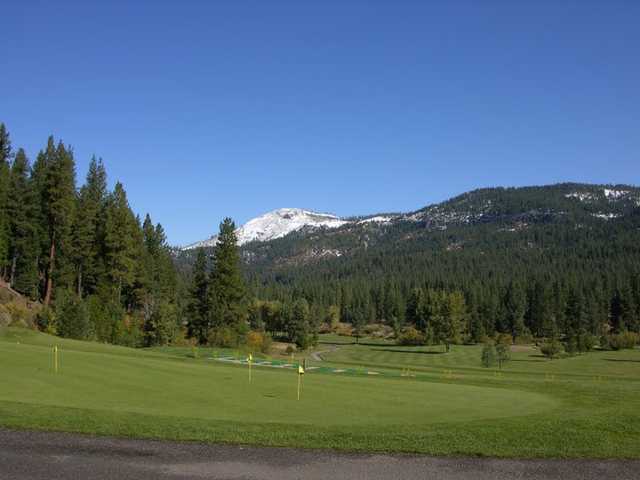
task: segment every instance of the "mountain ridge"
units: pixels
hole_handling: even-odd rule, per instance
[[[417,210],[404,213],[376,213],[368,215],[344,217],[298,208],[283,208],[271,211],[250,220],[236,230],[240,247],[255,242],[266,242],[284,237],[295,232],[310,232],[320,229],[332,229],[361,225],[386,225],[401,222],[412,222],[425,223],[427,228],[446,229],[448,225],[492,221],[498,216],[519,215],[527,218],[563,214],[562,205],[570,206],[571,202],[579,202],[595,219],[610,220],[622,215],[617,207],[621,203],[631,207],[640,207],[640,187],[624,184],[592,184],[569,182],[549,185],[516,187],[490,187],[475,189],[455,196],[445,201],[428,205]],[[184,251],[202,247],[214,247],[218,236],[214,235],[207,239],[192,243],[180,248]],[[527,192],[544,193],[540,199],[534,195],[524,204],[511,198]]]

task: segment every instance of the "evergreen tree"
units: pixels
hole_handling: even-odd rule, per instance
[[[78,295],[90,294],[95,292],[103,266],[101,265],[102,243],[101,235],[104,228],[103,222],[107,188],[107,183],[106,173],[102,161],[92,157],[85,183],[80,190],[78,198],[78,206],[74,224],[73,255],[76,277],[76,290]]]
[[[526,299],[523,289],[512,281],[507,291],[505,302],[508,323],[512,336],[515,338],[522,336],[526,334],[525,325]]]
[[[418,330],[424,331],[426,328],[426,324],[424,316],[423,297],[424,293],[421,288],[414,288],[411,292],[410,296],[407,302],[407,308],[405,317],[407,324],[415,325]]]
[[[136,245],[136,239],[139,235],[139,227],[128,203],[126,193],[121,183],[117,182],[113,192],[108,196],[105,212],[105,225],[104,240],[105,256],[104,260],[107,278],[112,284],[117,300],[121,301],[123,289],[132,285],[135,279],[136,263],[141,257],[137,256],[139,250]]]
[[[443,324],[444,328],[442,337],[444,341],[447,353],[450,349],[450,345],[461,343],[464,323],[467,315],[465,299],[461,292],[456,291],[446,296],[443,306]]]
[[[207,338],[207,333],[210,327],[209,322],[210,314],[209,295],[208,291],[209,283],[207,256],[203,248],[199,248],[194,266],[193,273],[192,284],[190,292],[190,301],[188,307],[188,333],[189,337],[198,339],[199,343],[205,343]]]
[[[43,209],[48,241],[48,250],[44,304],[48,306],[52,298],[54,286],[54,277],[64,281],[69,279],[64,277],[69,273],[67,260],[71,250],[71,234],[74,215],[75,201],[75,165],[72,152],[60,142],[55,150],[52,150],[53,140],[50,136],[47,152],[48,159],[43,189]]]
[[[210,295],[211,303],[212,323],[216,326],[222,326],[239,327],[246,314],[246,288],[241,271],[239,254],[234,222],[230,218],[226,218],[221,224],[213,259],[213,272],[211,278]]]
[[[4,124],[0,122],[0,265],[5,273],[8,261],[10,240],[9,239],[10,231],[9,218],[7,210],[7,202],[9,193],[10,171],[11,160],[13,157],[12,147],[8,132]]]
[[[39,246],[37,240],[37,211],[36,200],[29,176],[30,172],[29,162],[23,149],[19,149],[12,166],[9,193],[7,204],[7,211],[10,222],[10,254],[11,258],[9,280],[10,285],[17,290],[35,299],[38,294],[38,280],[37,259],[39,251]]]
[[[309,333],[310,335],[309,314],[309,304],[303,297],[294,302],[291,311],[291,315],[289,327],[289,334],[290,340],[296,344],[299,349],[304,350],[309,346],[310,342]]]
[[[138,295],[144,319],[145,344],[150,345],[167,344],[173,337],[177,329],[177,313],[175,297],[176,292],[174,270],[164,230],[160,224],[154,225],[147,213],[142,227],[144,254],[142,258],[141,266],[143,280],[139,282],[140,288]]]

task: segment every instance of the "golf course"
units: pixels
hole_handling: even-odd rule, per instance
[[[321,362],[307,357],[307,371],[301,379],[301,397],[297,400],[297,358],[263,366],[255,364],[265,359],[255,358],[250,377],[245,353],[209,349],[172,348],[133,349],[91,342],[62,339],[26,329],[0,328],[0,362],[2,369],[0,396],[0,426],[12,429],[32,429],[127,437],[368,451],[509,457],[640,458],[640,350],[600,351],[551,361],[544,358],[532,347],[513,347],[512,358],[502,369],[480,367],[480,346],[453,346],[449,353],[435,347],[405,347],[362,339],[362,344],[353,344],[352,339],[325,335],[317,349]],[[58,346],[58,372],[54,363],[53,347]]]

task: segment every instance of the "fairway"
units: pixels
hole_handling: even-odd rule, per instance
[[[509,381],[470,364],[477,347],[457,347],[448,355],[449,367],[459,361],[461,369],[440,374],[441,365],[415,363],[411,366],[426,373],[406,378],[309,373],[304,376],[301,401],[296,400],[297,374],[292,370],[254,367],[251,384],[246,366],[230,365],[212,360],[203,348],[199,359],[173,352],[139,350],[61,339],[26,330],[10,329],[0,333],[0,362],[3,366],[0,396],[0,426],[62,430],[128,436],[283,445],[418,452],[538,456],[547,456],[549,440],[560,441],[559,434],[571,435],[571,430],[555,429],[548,419],[572,417],[566,413],[582,402],[570,404],[560,388],[548,389],[543,377],[537,378],[535,369]],[[394,373],[393,366],[421,354],[409,351],[380,351],[380,345],[344,346],[328,355],[334,365],[348,365],[350,360],[388,366],[384,372]],[[585,438],[569,447],[569,455],[597,454],[612,455]],[[537,428],[549,429],[525,450],[521,441],[509,440],[525,429],[531,434]],[[52,372],[52,344],[60,345],[60,372]],[[637,446],[618,451],[636,457]],[[630,368],[625,362],[608,362],[617,368]],[[418,358],[438,359],[439,355],[422,353]],[[467,373],[476,368],[478,376]],[[637,424],[631,434],[637,436]],[[509,368],[519,367],[513,361]]]
[[[75,342],[68,342],[60,354],[61,370],[55,375],[51,367],[51,350],[48,346],[1,342],[0,347],[0,360],[11,367],[6,373],[1,400],[43,405],[93,409],[120,412],[246,422],[293,423],[312,425],[376,425],[428,424],[439,422],[446,416],[461,422],[472,420],[538,413],[555,406],[555,402],[544,395],[482,387],[428,383],[390,379],[342,377],[338,375],[306,375],[303,384],[303,399],[296,401],[296,374],[292,371],[254,368],[253,381],[249,385],[247,368],[225,365],[215,361],[210,363],[182,361],[156,355],[128,357],[121,350],[114,354],[73,350]]]

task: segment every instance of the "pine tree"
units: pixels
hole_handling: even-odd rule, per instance
[[[167,344],[173,337],[177,328],[177,313],[175,301],[175,282],[174,271],[163,228],[160,224],[154,225],[147,213],[142,228],[144,247],[144,253],[141,264],[144,280],[140,282],[142,291],[139,295],[144,318],[145,344],[150,345]]]
[[[245,299],[246,295],[246,287],[241,271],[240,258],[235,231],[235,224],[230,218],[226,218],[221,224],[213,260],[213,270],[210,290],[212,322],[216,326],[222,326],[239,327],[241,322],[244,318],[246,311]]]
[[[426,329],[425,319],[423,317],[423,297],[424,293],[422,289],[418,288],[414,288],[411,292],[409,299],[407,302],[407,307],[405,317],[407,323],[416,326],[417,329],[423,331]]]
[[[209,287],[209,281],[207,260],[207,256],[203,248],[198,248],[196,259],[194,266],[192,283],[190,291],[190,301],[188,305],[188,335],[192,338],[197,338],[200,343],[205,343],[207,338],[207,333],[210,327],[209,322],[210,314],[209,295],[208,291]]]
[[[11,258],[9,280],[11,286],[17,290],[33,298],[37,298],[38,290],[38,279],[37,260],[39,248],[36,235],[37,231],[36,200],[29,176],[30,170],[29,162],[23,149],[19,149],[12,166],[9,193],[7,201],[7,210],[10,221],[10,254]]]
[[[112,283],[117,300],[121,301],[123,289],[133,284],[135,278],[136,264],[139,259],[136,239],[139,235],[139,227],[128,203],[126,193],[121,183],[117,182],[114,190],[107,200],[104,238],[106,275]]]
[[[78,206],[74,223],[73,256],[76,278],[76,291],[79,296],[94,293],[97,285],[101,270],[101,253],[102,244],[100,236],[103,229],[104,210],[105,206],[107,189],[106,180],[106,173],[102,160],[97,160],[94,156],[91,160],[85,184],[80,190],[78,198]]]
[[[8,132],[4,124],[0,122],[0,266],[4,273],[8,262],[10,237],[10,231],[9,218],[7,208],[8,195],[9,191],[11,160],[13,157],[12,147]]]
[[[443,310],[443,327],[442,336],[447,352],[450,350],[450,344],[455,344],[460,343],[462,339],[463,327],[467,315],[465,299],[461,292],[455,291],[448,295],[444,301]]]
[[[46,153],[53,156],[46,170],[43,194],[44,217],[48,236],[48,253],[44,304],[48,306],[52,298],[54,286],[54,277],[64,279],[69,272],[67,260],[71,252],[71,236],[75,205],[75,165],[71,151],[60,142],[52,155],[49,146]],[[49,139],[49,145],[53,144],[53,138]]]
[[[310,333],[309,316],[309,305],[305,298],[301,298],[295,301],[291,309],[291,316],[289,326],[289,339],[296,344],[299,349],[304,350],[309,346],[310,342],[309,333]]]
[[[526,309],[526,295],[520,286],[512,281],[507,291],[505,302],[508,323],[512,336],[516,338],[527,334],[524,320]]]

